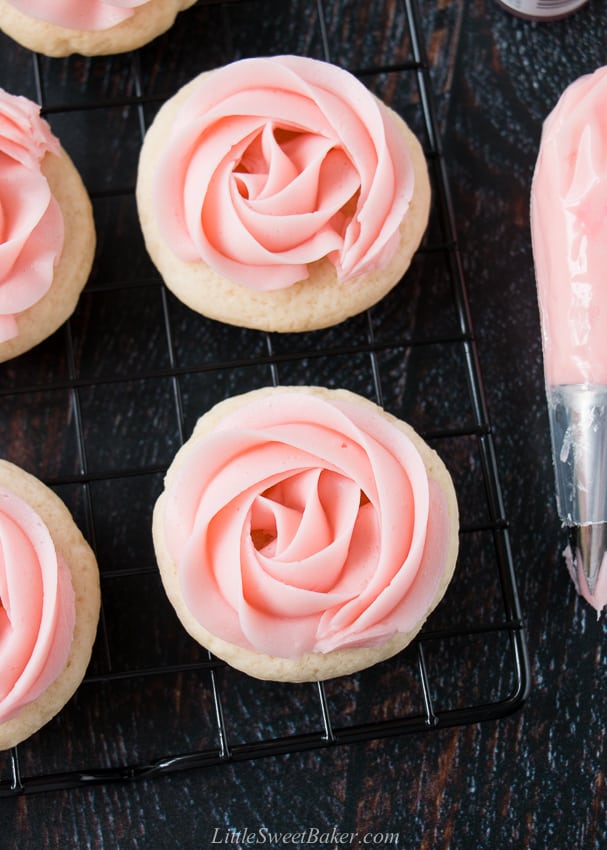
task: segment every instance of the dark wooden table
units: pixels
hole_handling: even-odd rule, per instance
[[[528,213],[529,190],[542,121],[567,83],[607,61],[606,9],[598,0],[563,22],[536,24],[517,19],[491,2],[419,2],[420,59],[405,3],[287,0],[198,4],[182,15],[172,32],[132,55],[93,60],[36,58],[0,35],[0,86],[43,102],[48,119],[81,170],[94,201],[99,243],[94,273],[73,320],[39,349],[0,369],[0,452],[50,483],[63,496],[97,550],[103,578],[104,618],[88,679],[60,716],[13,754],[0,754],[0,848],[194,848],[259,845],[282,833],[273,846],[364,846],[464,850],[496,848],[600,849],[607,845],[605,770],[605,623],[574,592],[560,555],[565,541],[555,512]],[[458,486],[463,523],[460,573],[421,641],[393,662],[325,688],[262,686],[210,662],[182,633],[159,590],[149,534],[149,515],[167,463],[199,413],[219,397],[274,382],[345,384],[411,420],[443,453]],[[436,180],[446,171],[452,204],[438,190],[428,237],[405,282],[376,309],[335,329],[294,339],[238,331],[196,318],[166,295],[143,250],[132,195],[141,133],[161,101],[197,72],[243,56],[281,52],[305,53],[346,65],[400,110],[421,136]],[[136,779],[139,770],[158,759],[191,752],[220,754],[188,770]],[[470,413],[467,353],[478,354],[490,424]],[[483,466],[487,444],[495,454],[504,504],[487,508]],[[453,306],[453,274],[469,296],[474,340]],[[430,137],[424,84],[432,85]],[[521,652],[521,624],[528,650],[529,678]],[[505,573],[495,569],[495,552],[506,559]]]

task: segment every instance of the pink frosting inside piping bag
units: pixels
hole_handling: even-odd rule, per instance
[[[590,383],[607,385],[607,335],[605,328],[607,309],[607,66],[582,77],[568,87],[545,122],[531,192],[531,218],[534,258],[541,315],[546,380],[548,385]]]
[[[58,204],[52,196],[45,176],[41,172],[40,163],[47,152],[57,153],[60,148],[47,123],[39,116],[39,107],[25,98],[11,95],[0,89],[0,343],[15,336],[18,332],[15,316],[39,301],[51,286],[55,267],[62,252],[64,235],[63,217]]]
[[[277,656],[296,657],[305,652],[325,652],[349,646],[372,646],[413,628],[437,594],[447,549],[450,529],[446,501],[438,485],[429,480],[422,459],[407,436],[378,413],[344,399],[328,401],[309,394],[289,392],[253,400],[221,419],[216,428],[197,443],[167,489],[163,519],[169,553],[176,562],[183,596],[192,614],[208,630],[231,643]]]
[[[75,619],[74,596],[69,569],[55,549],[48,530],[38,515],[23,500],[0,487],[0,723],[9,720],[26,705],[38,697],[57,677],[66,664],[71,644]]]
[[[7,0],[8,3],[24,14],[61,27],[76,30],[105,30],[117,25],[132,16],[134,8],[145,4],[150,0]]]
[[[162,236],[182,261],[202,261],[235,283],[257,290],[285,288],[308,277],[308,264],[327,256],[334,265],[339,278],[345,281],[389,262],[398,244],[400,227],[413,193],[413,172],[407,148],[387,109],[353,75],[326,62],[295,56],[243,59],[203,77],[176,116],[156,176],[154,208]]]
[[[564,552],[566,564],[578,592],[600,612],[607,600],[607,577],[602,537],[607,516],[604,461],[606,440],[604,398],[607,385],[607,335],[605,331],[607,303],[607,66],[570,83],[544,124],[531,193],[531,228],[541,320],[545,375],[560,519],[574,528],[575,552],[569,546]]]

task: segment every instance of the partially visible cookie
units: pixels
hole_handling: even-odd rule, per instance
[[[38,106],[24,97],[12,95],[0,90],[0,254],[0,361],[11,359],[33,347],[56,331],[73,312],[90,273],[95,253],[96,235],[91,202],[78,171],[45,120],[40,117]]]
[[[411,427],[364,398],[344,390],[294,386],[262,389],[225,400],[203,415],[170,466],[152,518],[154,544],[165,591],[183,625],[194,639],[236,668],[257,678],[281,681],[314,681],[352,673],[395,655],[412,640],[443,595],[454,571],[458,549],[458,508],[452,481],[444,464]]]
[[[194,4],[196,0],[82,0],[70,0],[59,4],[43,0],[0,0],[0,29],[24,47],[51,57],[61,57],[76,53],[89,56],[117,54],[141,47],[169,29],[173,24],[178,13]]]
[[[197,76],[163,106],[146,134],[140,158],[137,186],[138,212],[148,252],[170,290],[193,310],[226,323],[269,331],[292,332],[328,327],[361,312],[381,299],[402,278],[426,230],[430,203],[430,184],[422,146],[405,122],[348,72],[328,63],[296,55],[242,60]]]
[[[3,557],[0,563],[0,749],[10,748],[31,735],[48,722],[65,704],[75,692],[86,672],[96,634],[100,607],[99,575],[95,557],[61,499],[35,477],[7,461],[0,460],[0,548]]]

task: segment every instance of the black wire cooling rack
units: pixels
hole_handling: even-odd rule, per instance
[[[526,649],[491,432],[472,329],[431,79],[415,1],[374,3],[238,0],[230,3],[200,3],[180,15],[172,31],[141,50],[118,57],[53,59],[27,53],[2,35],[2,87],[36,99],[81,172],[93,199],[98,236],[95,268],[75,315],[61,330],[37,349],[0,368],[1,453],[45,480],[64,499],[97,553],[102,579],[102,616],[89,672],[74,698],[53,721],[24,743],[0,756],[0,797],[134,779],[274,755],[430,730],[504,716],[522,705],[528,688]],[[369,397],[412,423],[443,457],[455,481],[462,520],[459,563],[448,593],[417,639],[397,657],[358,674],[320,684],[286,685],[254,681],[211,657],[184,633],[162,592],[151,544],[151,512],[169,462],[200,414],[226,395],[275,383],[342,385]],[[142,135],[162,101],[196,73],[242,56],[279,52],[308,54],[346,66],[403,115],[425,146],[433,187],[433,209],[427,235],[402,283],[375,308],[328,331],[282,336],[227,327],[192,314],[165,290],[144,250],[132,196]]]

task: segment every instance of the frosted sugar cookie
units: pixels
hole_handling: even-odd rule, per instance
[[[458,550],[458,509],[451,478],[437,454],[406,424],[369,401],[348,391],[309,387],[280,387],[259,390],[223,401],[201,417],[191,437],[178,452],[166,475],[165,487],[154,509],[153,537],[162,579],[168,596],[187,632],[204,646],[236,668],[258,678],[285,681],[321,680],[357,671],[396,654],[412,640],[443,595],[453,573]]]
[[[100,605],[99,576],[95,557],[75,524],[69,511],[57,495],[35,477],[7,461],[0,460],[0,660],[0,749],[7,749],[28,737],[49,721],[65,704],[76,690],[86,671],[96,633]]]
[[[140,158],[137,191],[139,216],[148,252],[170,290],[194,311],[227,323],[270,331],[304,331],[333,325],[377,302],[402,278],[427,226],[431,190],[421,144],[400,117],[381,102],[350,73],[327,62],[296,56],[244,59],[196,77],[163,105],[146,135]]]
[[[0,29],[26,48],[53,57],[61,57],[76,53],[89,56],[114,54],[138,48],[165,32],[172,26],[178,13],[194,4],[197,0],[63,0],[59,3],[48,0],[0,0]]]
[[[0,361],[8,360],[28,350],[53,333],[74,311],[81,292],[88,279],[94,256],[96,239],[91,203],[76,168],[45,120],[40,117],[39,107],[27,98],[10,94],[0,89]]]

